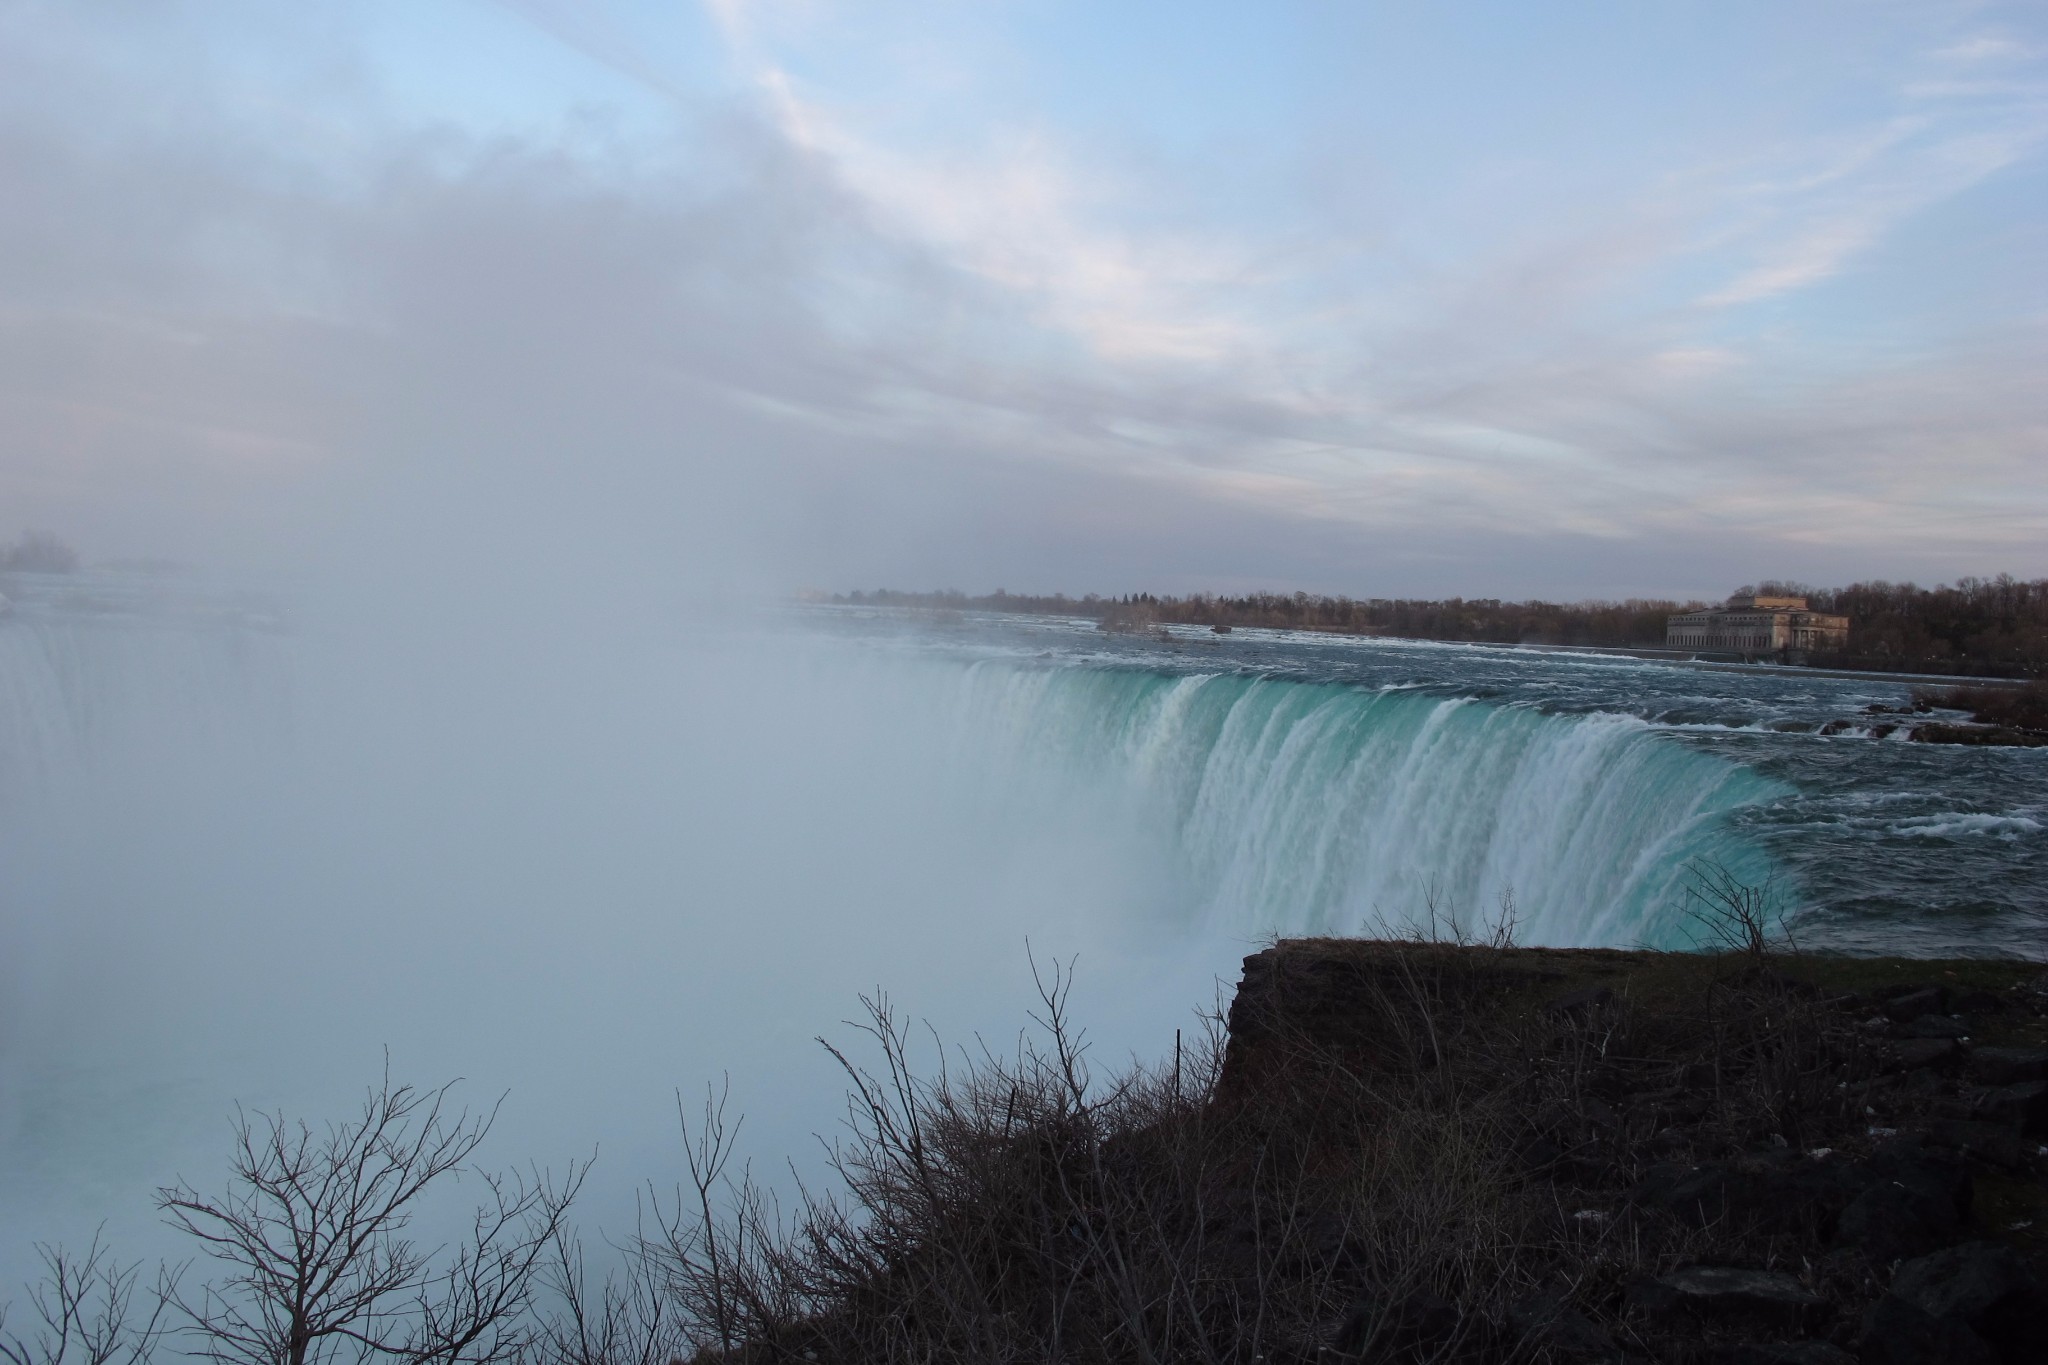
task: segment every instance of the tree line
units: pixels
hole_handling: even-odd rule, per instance
[[[68,573],[79,567],[79,556],[71,546],[55,536],[39,531],[28,531],[11,544],[0,544],[0,571],[14,571]]]
[[[1489,598],[1398,599],[1295,593],[1157,595],[1149,592],[1113,595],[968,594],[956,589],[919,593],[885,589],[836,595],[829,600],[842,604],[1088,617],[1110,627],[1162,624],[1289,629],[1474,643],[1622,647],[1661,647],[1669,615],[1719,604],[1654,598],[1560,603]],[[1979,676],[2029,676],[2048,672],[2048,579],[2024,580],[2002,575],[1929,588],[1874,580],[1831,589],[1775,580],[1741,587],[1738,592],[1805,596],[1812,609],[1850,617],[1848,648],[1810,660],[1817,665],[1861,669],[1940,672]]]
[[[2036,676],[2048,672],[2048,579],[2021,580],[2002,574],[1990,579],[1966,577],[1953,584],[1924,589],[1911,583],[1865,582],[1835,589],[1811,589],[1785,584],[1809,597],[1813,608],[1850,617],[1849,649],[1835,661],[1853,667],[1956,673],[1983,676]]]

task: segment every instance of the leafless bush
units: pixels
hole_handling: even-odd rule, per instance
[[[666,1202],[654,1202],[654,1229],[636,1239],[637,1273],[673,1311],[675,1338],[691,1351],[729,1353],[744,1343],[774,1343],[808,1311],[777,1205],[744,1168],[730,1172],[741,1123],[726,1119],[726,1089],[708,1093],[695,1125],[678,1103],[688,1185]]]
[[[1696,930],[1695,945],[1713,951],[1739,954],[1758,963],[1778,944],[1796,948],[1773,882],[1769,879],[1757,884],[1746,883],[1724,866],[1703,858],[1689,865],[1684,907],[1685,914]]]
[[[881,995],[870,999],[859,1028],[870,1059],[828,1042],[850,1085],[846,1135],[830,1149],[835,1191],[805,1191],[787,1223],[743,1169],[729,1171],[737,1128],[715,1094],[686,1128],[687,1181],[639,1245],[638,1271],[680,1312],[677,1334],[702,1359],[1224,1362],[1303,1357],[1327,1350],[1420,1360],[1456,1358],[1493,1329],[1502,1293],[1527,1279],[1513,1269],[1529,1224],[1500,1132],[1505,1091],[1463,1086],[1460,1072],[1420,1067],[1374,1077],[1329,1070],[1311,1048],[1295,1058],[1316,1102],[1297,1107],[1220,1094],[1226,1035],[1220,1010],[1165,1064],[1099,1073],[1069,1010],[1070,967],[1041,973],[1037,1032],[1008,1053],[957,1054],[930,1074],[913,1065],[912,1030]],[[1441,1004],[1426,980],[1393,987],[1390,1016]]]
[[[1912,695],[1914,709],[1923,711],[1936,708],[1968,711],[1974,722],[2036,730],[2048,730],[2048,679],[2038,677],[2022,686],[1961,685],[1943,688],[1914,688]]]
[[[222,1365],[318,1365],[338,1361],[433,1365],[486,1365],[516,1356],[531,1338],[527,1313],[544,1256],[556,1243],[583,1170],[573,1165],[564,1183],[477,1170],[466,1164],[490,1129],[496,1110],[477,1117],[447,1109],[451,1086],[425,1091],[391,1084],[387,1075],[354,1120],[330,1125],[323,1135],[280,1114],[238,1114],[232,1182],[226,1193],[209,1197],[182,1183],[158,1192],[170,1225],[198,1239],[226,1273],[194,1294],[169,1291],[194,1354]],[[487,1195],[453,1250],[424,1251],[407,1234],[429,1190],[462,1171],[479,1181]]]
[[[1483,946],[1500,950],[1516,947],[1520,917],[1513,886],[1503,886],[1498,896],[1494,913],[1477,918],[1448,903],[1440,886],[1433,881],[1423,888],[1421,912],[1395,921],[1377,910],[1362,926],[1367,935],[1444,946]]]
[[[137,1304],[139,1267],[118,1263],[96,1237],[82,1255],[71,1255],[61,1248],[44,1245],[37,1248],[45,1270],[42,1281],[30,1289],[30,1306],[35,1322],[28,1337],[6,1334],[7,1306],[0,1306],[0,1360],[9,1365],[144,1365],[162,1336],[167,1301],[175,1286],[176,1272],[161,1271],[142,1304]]]
[[[1621,1285],[1680,1256],[1741,1264],[1790,1251],[1782,1231],[1728,1217],[1704,1226],[1633,1208],[1629,1191],[1655,1162],[1715,1159],[1818,1139],[1858,1124],[1854,1025],[1741,948],[1742,968],[1677,954],[1627,976],[1603,954],[1511,952],[1512,900],[1504,898],[1500,929],[1418,942],[1286,945],[1257,959],[1227,1021],[1219,1008],[1160,1065],[1097,1069],[1070,1011],[1071,965],[1042,971],[1034,1030],[1009,1051],[945,1052],[930,1070],[908,1024],[880,994],[866,1001],[858,1048],[826,1043],[850,1086],[846,1131],[830,1149],[831,1189],[798,1189],[786,1213],[736,1158],[740,1129],[719,1089],[680,1113],[686,1180],[652,1209],[613,1275],[593,1277],[563,1215],[572,1189],[491,1177],[472,1235],[445,1257],[418,1251],[404,1234],[419,1196],[469,1162],[491,1119],[443,1113],[448,1092],[382,1087],[355,1120],[317,1135],[276,1117],[240,1122],[234,1188],[218,1200],[167,1189],[163,1206],[231,1270],[192,1299],[167,1284],[156,1301],[182,1311],[197,1354],[228,1365],[492,1365],[667,1365],[671,1362],[1066,1361],[1251,1365],[1256,1360],[1520,1361],[1544,1358],[1530,1322],[1575,1313],[1579,1334],[1629,1333]],[[38,1340],[0,1345],[0,1365],[145,1365],[159,1317],[127,1327],[136,1282],[94,1250],[81,1263],[54,1260]],[[1594,985],[1559,993],[1565,969],[1644,983],[1656,999]]]
[[[654,1261],[630,1247],[615,1273],[606,1274],[593,1287],[580,1240],[566,1229],[558,1231],[540,1275],[546,1305],[522,1355],[527,1361],[549,1365],[663,1365],[696,1349],[686,1330],[683,1312],[654,1271]]]

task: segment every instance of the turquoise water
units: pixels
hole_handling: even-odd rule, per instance
[[[914,614],[819,608],[804,624],[875,651],[949,660],[973,671],[975,705],[955,724],[1053,752],[1095,781],[1123,786],[1167,824],[1213,916],[1277,932],[1344,931],[1413,919],[1426,901],[1481,919],[1511,890],[1526,942],[1682,946],[1693,940],[1685,893],[1703,862],[1770,890],[1773,904],[1802,943],[1835,951],[2048,957],[2048,751],[1925,745],[1879,735],[1866,707],[1904,703],[1911,687],[1881,678],[1830,678],[1793,670],[1729,671],[1618,657],[1242,630],[1225,637],[1179,627],[1166,638],[1102,635],[1089,621],[973,615],[939,622]]]
[[[1431,912],[1476,934],[1511,902],[1524,942],[1682,946],[1684,919],[1670,914],[1694,868],[1705,860],[1751,882],[1770,875],[1769,856],[1727,818],[1731,812],[1782,798],[1785,784],[1660,737],[1638,722],[1614,715],[1562,716],[1416,690],[1378,691],[1251,672],[1183,673],[1099,666],[1024,666],[1008,662],[970,664],[953,721],[967,736],[962,750],[987,749],[996,773],[1049,763],[1081,785],[1118,791],[1166,833],[1194,902],[1186,910],[1196,924],[1255,933],[1402,932]]]

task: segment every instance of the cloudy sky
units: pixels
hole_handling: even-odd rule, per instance
[[[228,565],[505,563],[772,587],[939,586],[1080,591],[1301,588],[1371,595],[1716,595],[1747,579],[2048,575],[2048,22],[2040,5],[1871,0],[1453,4],[795,0],[0,0],[0,536],[47,527],[101,560],[151,556]]]

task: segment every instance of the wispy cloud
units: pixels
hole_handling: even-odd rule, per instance
[[[1742,194],[1754,216],[1749,266],[1700,299],[1704,307],[1721,308],[1762,301],[1834,278],[1902,223],[2036,153],[2048,140],[2048,101],[2040,97],[2046,86],[2025,81],[1970,81],[1909,75],[1898,85],[1898,111],[1840,151],[1820,150],[1812,166],[1747,188]],[[1920,66],[1937,70],[2021,62],[2030,55],[2024,47],[2000,36],[1976,35],[1930,55]]]
[[[1017,294],[1038,319],[1081,340],[1107,359],[1216,361],[1257,341],[1256,326],[1233,306],[1233,296],[1255,269],[1245,248],[1222,237],[1111,227],[1119,192],[1097,177],[1088,177],[1043,129],[1026,126],[992,131],[968,153],[898,147],[862,133],[822,100],[805,97],[789,71],[764,61],[752,73],[778,125],[794,145],[825,160],[886,226],[943,253],[954,265]]]
[[[1916,79],[2026,79],[2023,44],[1964,39],[1892,71],[1853,120],[1683,144],[1662,163],[1579,190],[1527,176],[1522,197],[1389,199],[1371,233],[1278,198],[1259,215],[1159,211],[1170,177],[1077,136],[1047,108],[938,104],[948,124],[901,117],[777,48],[793,30],[831,32],[824,7],[711,6],[737,81],[706,91],[651,55],[624,12],[544,0],[503,0],[529,33],[617,74],[620,99],[655,98],[673,140],[613,159],[542,127],[477,136],[384,113],[345,148],[268,134],[219,102],[204,78],[26,46],[0,58],[0,172],[14,192],[0,211],[0,451],[0,493],[138,536],[175,503],[195,528],[216,525],[351,479],[369,501],[544,543],[555,518],[649,547],[700,537],[810,581],[1049,581],[1170,564],[1206,583],[1400,564],[1551,576],[1575,552],[1614,590],[1672,546],[1738,582],[1759,547],[1845,567],[1904,544],[1926,563],[2025,568],[2040,555],[2048,485],[2039,463],[2048,339],[2017,300],[1941,314],[1944,331],[1881,346],[1822,335],[1819,282],[1857,277],[1888,300],[1884,250],[1910,221],[2039,155],[2041,105],[2012,95],[1916,96]],[[1418,590],[1488,590],[1479,578],[1447,576]]]

